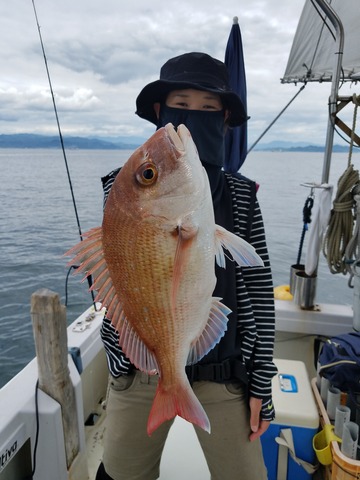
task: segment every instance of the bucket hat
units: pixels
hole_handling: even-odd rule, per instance
[[[229,125],[233,127],[238,126],[245,122],[248,118],[243,104],[240,98],[236,93],[232,91],[229,85],[229,75],[226,65],[222,62],[204,53],[195,52],[191,52],[173,58],[167,61],[162,67],[160,71],[160,79],[150,83],[144,87],[138,96],[136,102],[136,114],[152,123],[157,124],[157,117],[153,108],[153,104],[157,102],[164,102],[169,92],[174,90],[183,89],[195,89],[208,91],[218,94],[221,98],[224,107],[230,111],[230,116],[228,120]]]

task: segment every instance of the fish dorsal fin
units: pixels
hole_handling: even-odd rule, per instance
[[[216,225],[215,241],[216,249],[216,261],[219,266],[225,268],[225,257],[223,249],[224,248],[229,251],[234,261],[240,266],[264,266],[263,261],[257,253],[253,246],[240,237],[230,232],[218,225]]]
[[[133,364],[141,370],[150,373],[154,373],[158,368],[154,355],[150,352],[126,319],[121,302],[116,292],[110,277],[103,251],[102,240],[102,228],[98,227],[91,230],[83,235],[83,240],[64,255],[71,255],[76,254],[70,264],[81,264],[75,273],[85,272],[86,276],[83,280],[89,275],[93,275],[93,283],[91,289],[98,291],[95,300],[101,302],[107,309],[107,316],[119,334],[119,343],[124,352]]]
[[[71,249],[64,254],[67,255],[76,255],[68,264],[69,265],[79,264],[79,267],[75,271],[75,273],[85,272],[85,276],[83,280],[84,281],[86,277],[92,275],[95,280],[91,290],[95,290],[99,291],[102,287],[107,278],[107,267],[103,252],[102,239],[102,227],[98,227],[92,229],[84,234],[83,235],[83,240],[77,244]]]
[[[207,324],[199,337],[192,343],[188,357],[187,364],[193,364],[200,360],[204,356],[218,343],[224,335],[227,328],[228,316],[232,311],[222,303],[220,298],[213,297]]]

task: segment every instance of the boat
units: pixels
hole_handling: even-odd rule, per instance
[[[37,351],[37,356],[0,390],[0,480],[94,480],[101,459],[106,403],[108,373],[105,355],[99,332],[104,313],[100,304],[94,304],[67,327],[65,334],[65,363],[61,373],[68,384],[64,404],[59,403],[64,396],[65,387],[59,387],[59,378],[53,378],[54,397],[40,387],[38,379],[44,380],[44,372],[39,371],[50,366],[51,360],[47,357],[51,352]],[[346,129],[336,117],[339,104],[348,103],[352,100],[339,97],[339,85],[346,81],[355,82],[360,79],[360,62],[358,52],[360,41],[358,30],[359,10],[356,1],[342,0],[306,0],[283,81],[283,83],[331,82],[329,121],[321,181],[309,186],[315,189],[328,182],[335,123]],[[298,302],[291,297],[275,298],[277,339],[274,357],[280,361],[302,362],[306,370],[308,382],[315,376],[314,341],[320,337],[328,337],[359,329],[358,319],[354,317],[355,307],[337,304],[318,304],[315,299],[303,306],[302,291]],[[200,480],[209,480],[210,476],[203,454],[191,425],[177,417],[168,437],[162,459],[160,480],[186,478]],[[57,295],[49,291],[34,292],[34,297],[56,306],[54,315],[63,315]],[[314,479],[328,478],[321,467],[314,472]],[[348,49],[349,39],[346,32],[351,32],[355,38],[354,46]],[[34,306],[31,313],[37,323],[41,316]],[[326,52],[326,61],[320,60],[320,52]],[[307,275],[305,279],[313,283],[313,275]],[[359,291],[355,291],[355,301],[359,301]],[[38,333],[44,333],[38,324]],[[184,463],[184,457],[192,460]]]

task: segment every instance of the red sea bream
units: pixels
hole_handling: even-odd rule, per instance
[[[189,132],[183,124],[176,131],[170,123],[156,132],[153,136],[134,152],[118,174],[112,187],[104,211],[102,226],[93,229],[85,235],[85,239],[67,253],[75,256],[73,262],[80,263],[80,270],[94,277],[93,289],[98,292],[97,298],[108,310],[107,315],[119,333],[119,342],[126,355],[137,368],[145,372],[159,374],[159,382],[148,422],[147,430],[149,435],[165,421],[178,415],[210,432],[208,417],[189,384],[185,371],[185,365],[195,363],[211,350],[222,338],[227,328],[227,316],[231,311],[212,295],[216,283],[214,258],[220,266],[225,266],[223,245],[239,265],[262,265],[262,261],[253,248],[243,240],[215,224],[210,187],[207,175],[199,159],[196,148]]]

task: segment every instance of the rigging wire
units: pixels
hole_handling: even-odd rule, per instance
[[[333,38],[335,41],[336,39],[336,37],[334,33],[329,25],[327,21],[327,16],[323,14],[324,13],[320,11],[319,7],[315,4],[314,0],[311,0],[311,3],[318,14],[322,20],[323,21],[323,25],[319,36],[319,41],[322,34],[322,32],[325,26],[326,26],[330,34]],[[331,0],[328,2],[331,6]]]
[[[306,86],[306,82],[304,84],[288,103],[286,105],[274,119],[264,131],[258,138],[251,146],[248,150],[247,155],[257,144],[267,132],[279,118],[291,104]]]
[[[56,121],[63,155],[65,165],[70,189],[73,205],[75,213],[78,230],[81,242],[83,240],[83,236],[80,223],[74,192],[69,168],[61,128],[56,105],[55,96],[53,91],[47,59],[43,42],[40,25],[38,19],[37,13],[35,5],[35,0],[32,0],[32,3],[39,35],[41,47],[45,65],[50,90],[51,94]],[[93,304],[96,312],[96,307],[94,293],[91,289],[92,283],[91,275],[87,277]],[[67,297],[67,291],[66,293],[66,299]]]

